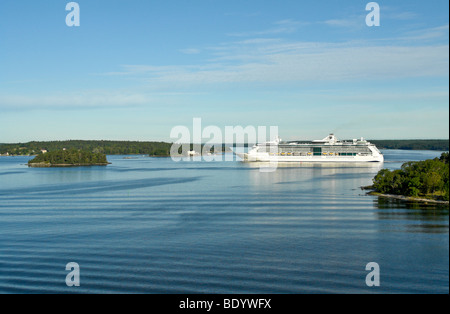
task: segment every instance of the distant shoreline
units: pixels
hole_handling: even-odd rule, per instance
[[[0,143],[0,156],[8,155],[13,156],[26,156],[35,155],[43,151],[52,151],[66,149],[71,149],[82,150],[106,154],[107,155],[134,155],[169,156],[173,143],[149,141],[145,142],[135,141],[115,141],[93,140],[67,140],[65,141],[42,141],[40,142],[34,141],[26,143]],[[410,139],[408,140],[369,140],[380,149],[420,150],[441,151],[449,151],[449,139],[436,139],[418,140]],[[231,143],[217,144],[222,146],[222,151],[237,145]],[[250,147],[254,144],[243,144],[238,147]]]

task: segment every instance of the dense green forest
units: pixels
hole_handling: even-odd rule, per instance
[[[374,144],[380,149],[393,149],[414,150],[430,150],[445,151],[449,151],[449,140],[369,140]]]
[[[108,163],[107,159],[105,154],[79,150],[71,149],[73,150],[62,150],[54,151],[46,153],[42,153],[38,155],[33,159],[28,162],[29,167],[34,165],[32,164],[44,164],[52,166],[65,165],[107,165]]]
[[[41,152],[41,150],[45,150],[49,152],[61,150],[63,149],[70,150],[74,149],[109,155],[119,155],[144,154],[154,156],[169,156],[170,152],[171,143],[157,142],[118,141],[93,141],[72,140],[68,141],[31,142],[28,143],[10,144],[0,144],[0,154],[19,155],[35,155]]]
[[[391,171],[387,169],[381,170],[376,176],[373,181],[373,187],[377,193],[389,194],[436,199],[449,201],[449,153],[443,153],[440,158],[431,159],[417,162],[408,162],[403,164],[400,170]]]

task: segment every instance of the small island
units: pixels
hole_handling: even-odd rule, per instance
[[[79,150],[58,150],[56,151],[46,152],[38,155],[33,159],[28,162],[28,167],[69,167],[92,166],[105,166],[109,164],[106,158],[106,155],[101,153],[95,153],[87,151]]]
[[[449,204],[449,152],[442,154],[440,158],[431,159],[417,162],[407,162],[403,164],[400,170],[391,171],[387,169],[380,170],[373,180],[374,185],[362,188],[371,190],[373,191],[367,194],[411,201],[429,202],[432,203]]]

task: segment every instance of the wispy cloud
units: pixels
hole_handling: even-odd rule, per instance
[[[408,10],[405,6],[398,7],[391,5],[381,4],[380,2],[381,15],[383,19],[388,20],[407,21],[416,19],[420,17],[419,13]]]
[[[201,50],[200,49],[192,48],[187,48],[185,49],[181,49],[180,52],[184,54],[197,54],[201,53]]]
[[[271,28],[265,30],[259,31],[253,31],[234,33],[229,33],[228,36],[235,37],[245,37],[262,36],[271,35],[284,34],[288,34],[296,32],[301,26],[309,25],[311,23],[305,22],[297,21],[290,19],[282,20],[273,23]]]
[[[54,110],[76,110],[80,109],[87,110],[95,110],[100,109],[104,110],[125,109],[145,107],[159,106],[163,104],[167,105],[171,103],[169,99],[184,99],[187,97],[200,96],[204,94],[200,92],[187,92],[171,90],[165,91],[152,91],[147,88],[137,87],[130,90],[80,90],[68,93],[55,92],[48,92],[44,94],[38,93],[25,93],[21,95],[8,93],[0,93],[0,110],[39,110],[43,109]],[[137,70],[138,66],[132,68]]]
[[[205,91],[209,86],[221,87],[227,84],[242,84],[260,86],[296,85],[313,82],[328,83],[350,82],[412,78],[449,77],[449,43],[430,43],[427,38],[448,38],[448,24],[438,27],[428,28],[408,33],[403,38],[417,39],[412,46],[406,41],[399,41],[392,38],[388,41],[351,41],[339,43],[298,41],[272,37],[250,37],[209,46],[203,46],[201,51],[196,48],[181,49],[181,53],[194,54],[201,53],[198,63],[180,65],[166,64],[159,65],[145,64],[123,64],[118,70],[100,74],[115,80],[134,79],[141,90],[136,92],[128,91],[85,91],[67,95],[55,93],[43,96],[35,95],[29,96],[0,94],[0,107],[5,108],[31,107],[66,108],[74,107],[87,108],[109,108],[147,105],[155,102],[154,94],[162,91],[173,92],[187,91],[192,92]],[[296,27],[300,25],[291,20],[283,20],[273,24],[282,27]],[[346,23],[345,21],[328,22],[332,24]]]
[[[399,39],[405,40],[424,41],[439,39],[440,39],[444,40],[448,42],[449,32],[449,24],[446,24],[441,26],[423,29],[411,31],[408,32],[403,36]]]
[[[366,27],[365,20],[366,16],[368,12],[363,12],[360,14],[353,14],[343,17],[336,18],[323,21],[316,22],[316,24],[324,24],[332,27],[336,27],[352,29],[360,29]],[[416,19],[419,15],[417,13],[409,11],[399,11],[393,7],[389,7],[382,5],[381,8],[382,9],[381,16],[382,21],[389,20],[403,21],[407,21]]]
[[[231,16],[248,17],[253,17],[260,16],[261,14],[260,10],[255,12],[227,12],[223,14],[226,16]]]
[[[449,50],[448,45],[404,46],[384,45],[377,46],[364,42],[334,43],[298,42],[279,40],[272,40],[266,41],[258,39],[234,42],[227,45],[222,45],[211,51],[213,56],[208,63],[179,66],[168,66],[129,65],[123,67],[122,75],[138,76],[154,86],[158,84],[171,84],[175,83],[192,85],[197,84],[271,82],[328,81],[357,80],[364,79],[386,79],[424,77],[437,77],[448,76]]]
[[[393,12],[383,13],[383,18],[387,19],[396,20],[403,20],[401,21],[412,20],[418,18],[419,16],[417,13],[408,11],[403,11],[405,12]]]
[[[327,20],[321,23],[325,24],[329,26],[336,27],[355,28],[361,28],[364,24],[361,19],[355,18],[348,18],[344,19],[333,19]]]
[[[147,95],[137,93],[123,92],[99,91],[81,91],[77,93],[54,93],[46,95],[10,95],[0,94],[0,108],[26,109],[39,108],[59,109],[84,108],[112,108],[137,106],[147,104],[151,101],[151,98]]]

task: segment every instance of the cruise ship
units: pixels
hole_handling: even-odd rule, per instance
[[[248,153],[235,153],[245,162],[383,162],[384,158],[382,154],[375,145],[367,141],[363,138],[357,139],[350,141],[339,141],[334,134],[333,133],[321,140],[314,140],[310,142],[282,142],[279,138],[271,142],[267,142],[255,145]]]

